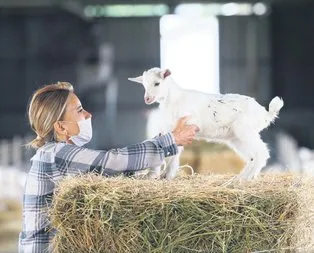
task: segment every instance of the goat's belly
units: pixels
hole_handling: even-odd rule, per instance
[[[205,139],[229,139],[233,134],[231,126],[219,126],[215,124],[209,124],[211,125],[203,126],[202,126],[200,131],[197,135],[198,138]]]

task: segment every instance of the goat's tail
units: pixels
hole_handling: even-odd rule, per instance
[[[272,122],[277,118],[280,110],[283,107],[284,103],[282,99],[277,96],[271,100],[271,101],[269,105],[269,109],[268,113],[269,121]]]

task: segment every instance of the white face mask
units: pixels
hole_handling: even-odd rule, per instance
[[[74,136],[71,136],[69,139],[76,145],[80,147],[88,143],[92,138],[92,129],[91,118],[89,118],[84,120],[78,121],[77,122],[79,129],[79,134]]]

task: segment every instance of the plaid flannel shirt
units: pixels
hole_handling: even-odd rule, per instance
[[[113,149],[106,151],[99,151],[64,143],[51,142],[38,149],[36,153],[31,159],[32,165],[27,177],[23,202],[23,228],[19,238],[19,253],[43,253],[52,251],[51,244],[54,235],[54,231],[50,229],[50,224],[47,213],[48,208],[50,207],[56,183],[61,179],[69,175],[75,175],[95,171],[100,174],[108,176],[112,176],[124,172],[131,172],[161,165],[165,157],[175,155],[178,151],[172,133],[168,133],[143,142],[120,149]]]

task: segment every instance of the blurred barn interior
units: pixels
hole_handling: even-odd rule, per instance
[[[255,97],[261,104],[267,106],[272,97],[279,96],[284,99],[285,105],[277,122],[262,134],[271,151],[268,170],[289,171],[313,174],[314,156],[312,150],[314,146],[314,101],[313,97],[314,67],[314,29],[314,0],[266,0],[262,2],[250,0],[229,2],[224,0],[198,1],[110,0],[0,0],[0,183],[0,253],[16,252],[16,237],[20,227],[20,205],[25,177],[33,151],[22,146],[32,138],[33,134],[27,122],[26,110],[29,98],[37,87],[59,81],[67,81],[72,83],[85,108],[93,114],[94,137],[88,147],[102,149],[121,147],[138,142],[158,134],[156,128],[158,121],[154,113],[156,106],[146,106],[143,100],[143,88],[128,81],[127,78],[139,75],[146,69],[157,66],[171,69],[176,81],[183,87],[214,93],[238,93]],[[224,146],[202,143],[195,143],[187,148],[182,159],[182,163],[189,163],[200,173],[206,174],[210,173],[237,172],[242,168],[243,162]]]

